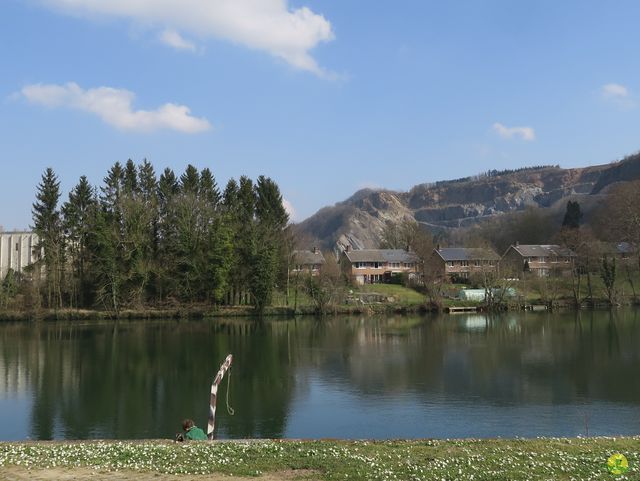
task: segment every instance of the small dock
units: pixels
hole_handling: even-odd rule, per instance
[[[524,306],[524,310],[533,311],[544,311],[549,309],[548,305],[543,305],[545,304],[540,305],[536,305],[530,304]]]
[[[457,313],[474,312],[478,312],[479,308],[476,306],[451,306],[449,307],[445,307],[445,312],[450,313]]]

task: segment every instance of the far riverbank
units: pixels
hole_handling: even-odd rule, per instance
[[[0,322],[60,321],[70,321],[83,320],[98,321],[119,319],[124,320],[142,320],[175,319],[193,320],[223,318],[249,317],[288,318],[296,316],[319,316],[317,310],[309,306],[296,309],[284,307],[269,307],[259,316],[253,307],[249,306],[205,308],[192,307],[161,309],[146,308],[137,310],[133,309],[121,311],[117,316],[111,312],[98,310],[76,309],[62,309],[58,310],[46,309],[35,311],[10,311],[0,312]],[[329,315],[416,314],[430,312],[424,305],[418,305],[373,304],[365,306],[351,306],[347,305],[333,308],[324,314]]]
[[[82,309],[48,309],[17,311],[0,311],[0,322],[27,322],[40,321],[44,322],[65,321],[102,321],[117,320],[136,321],[168,319],[183,320],[194,320],[228,318],[290,318],[302,316],[307,317],[371,315],[404,315],[455,312],[489,312],[482,303],[447,301],[440,308],[422,304],[409,304],[377,303],[362,305],[344,305],[332,307],[323,313],[311,306],[303,306],[296,309],[285,307],[268,307],[260,315],[252,306],[218,307],[194,307],[127,309],[116,314],[110,311]],[[551,305],[540,302],[536,303],[506,305],[496,311],[520,311],[533,308],[535,310],[572,310],[615,309],[619,307],[633,307],[634,303],[621,306],[608,306],[605,302],[592,306],[583,306],[579,308],[568,302],[556,302]]]

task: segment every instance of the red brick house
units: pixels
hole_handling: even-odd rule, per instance
[[[342,271],[355,282],[359,284],[368,284],[385,282],[395,275],[406,273],[409,277],[417,276],[419,259],[415,253],[402,249],[372,249],[352,250],[348,248],[342,253],[340,261]]]
[[[439,245],[433,252],[431,258],[431,268],[437,271],[443,276],[447,276],[453,279],[458,278],[463,279],[467,279],[472,275],[476,273],[489,272],[496,272],[501,257],[492,250],[487,248],[462,248],[458,247],[448,248],[441,248]]]
[[[502,265],[509,270],[512,275],[518,276],[522,273],[528,271],[537,276],[541,277],[548,276],[553,273],[566,275],[573,269],[574,261],[576,254],[568,248],[557,245],[523,245],[516,243],[508,248],[501,260]]]
[[[312,276],[318,276],[325,262],[325,259],[322,253],[316,246],[311,250],[297,250],[293,252],[292,259],[292,267],[290,271],[293,274],[308,274]]]

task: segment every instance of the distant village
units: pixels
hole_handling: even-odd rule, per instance
[[[364,249],[354,250],[346,246],[338,252],[338,260],[343,272],[349,276],[355,284],[361,285],[391,282],[394,277],[405,275],[410,279],[420,282],[421,269],[421,265],[424,261],[429,264],[428,268],[435,277],[443,277],[455,282],[464,282],[472,278],[475,274],[500,273],[511,275],[528,272],[535,277],[546,277],[553,274],[568,275],[575,266],[577,255],[571,249],[558,245],[524,245],[515,243],[501,256],[489,248],[453,247],[435,246],[429,259],[424,260],[409,249]],[[325,256],[315,247],[313,250],[299,250],[294,252],[293,272],[303,272],[313,276],[319,275],[325,263]],[[622,259],[628,259],[632,251],[630,244],[623,242],[611,246],[611,255]]]

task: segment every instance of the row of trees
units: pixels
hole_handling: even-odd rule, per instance
[[[130,160],[125,164],[116,162],[108,172],[101,187],[95,189],[83,175],[69,194],[68,200],[61,204],[60,182],[52,168],[46,170],[37,189],[36,200],[33,206],[33,226],[40,239],[41,260],[33,267],[33,280],[39,287],[44,305],[49,308],[74,307],[86,308],[101,307],[117,313],[124,307],[140,308],[151,305],[206,303],[252,304],[260,311],[270,304],[272,293],[286,269],[285,235],[289,219],[277,183],[261,175],[255,183],[244,175],[237,181],[231,178],[222,192],[209,168],[199,170],[190,164],[180,177],[167,167],[158,178],[152,164],[145,160],[139,166]]]

